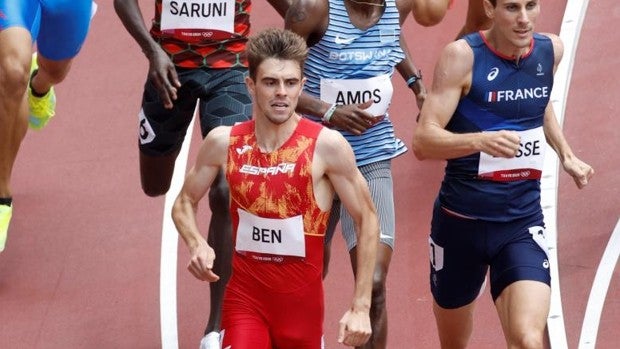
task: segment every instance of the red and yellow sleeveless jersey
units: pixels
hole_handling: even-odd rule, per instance
[[[203,67],[215,69],[237,67],[247,67],[247,58],[245,54],[245,48],[250,30],[250,20],[251,0],[208,0],[199,2],[188,0],[155,0],[155,15],[150,32],[152,36],[169,55],[176,66],[186,68],[196,68]]]
[[[301,119],[294,133],[277,151],[263,154],[259,149],[255,137],[253,120],[232,126],[226,175],[230,188],[230,206],[233,229],[234,248],[232,284],[245,284],[257,282],[270,289],[281,292],[293,291],[314,281],[322,276],[324,236],[330,211],[323,211],[318,207],[314,195],[312,172],[312,161],[317,137],[322,129],[321,125],[305,119]]]

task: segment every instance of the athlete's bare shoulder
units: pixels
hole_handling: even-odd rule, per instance
[[[474,56],[472,49],[468,43],[463,38],[447,44],[441,52],[440,56],[435,66],[432,89],[439,93],[439,91],[451,91],[455,89],[460,90],[461,96],[467,94],[471,85]]]
[[[319,160],[326,165],[326,168],[336,169],[341,168],[346,168],[346,166],[351,165],[355,167],[355,157],[352,149],[350,145],[340,132],[324,127],[321,131],[317,140],[315,152],[315,159],[318,155]]]
[[[313,45],[321,39],[327,29],[328,24],[329,7],[328,0],[293,0],[291,6],[286,13],[284,27],[300,35],[305,39],[309,46]]]
[[[213,165],[222,165],[226,162],[230,140],[231,126],[218,126],[209,132],[201,145],[197,159],[197,163]]]
[[[551,41],[553,46],[554,54],[555,67],[557,67],[563,56],[564,49],[564,45],[561,39],[558,35],[551,33],[540,33],[540,34],[548,37]]]
[[[327,17],[329,8],[328,0],[293,0],[285,18],[287,22],[293,23],[306,22],[310,21],[315,23],[319,22]]]
[[[441,53],[439,63],[445,63],[453,69],[452,72],[459,70],[463,70],[465,72],[471,71],[471,68],[473,64],[473,51],[470,45],[463,39],[459,39],[451,42],[445,46]]]

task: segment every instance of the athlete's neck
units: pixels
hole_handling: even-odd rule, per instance
[[[378,7],[384,7],[385,5],[385,0],[379,0],[375,2],[371,1],[353,0],[347,0],[349,1],[359,5],[373,6]]]

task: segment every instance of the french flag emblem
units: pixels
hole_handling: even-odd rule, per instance
[[[487,102],[497,102],[497,95],[498,95],[497,91],[491,91],[489,92],[488,93]]]

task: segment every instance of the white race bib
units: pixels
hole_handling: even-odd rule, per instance
[[[370,100],[374,102],[366,111],[375,116],[381,116],[385,114],[391,102],[393,92],[393,88],[390,76],[387,73],[379,76],[365,79],[321,79],[320,92],[320,99],[326,103],[342,105],[360,104]]]
[[[193,29],[216,30],[234,33],[235,4],[235,0],[211,0],[201,1],[179,0],[162,0],[161,31],[180,29]]]
[[[288,256],[305,257],[306,252],[305,245],[305,238],[303,226],[303,220],[301,215],[283,219],[273,219],[260,217],[240,209],[238,209],[239,220],[235,248],[238,251],[242,251],[275,255]]]
[[[483,152],[480,153],[478,172],[479,177],[499,181],[513,181],[527,179],[540,179],[542,172],[544,160],[544,154],[546,147],[543,126],[525,131],[519,131],[520,141],[520,146],[516,156],[512,158],[508,158],[494,157]]]

